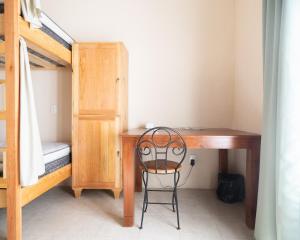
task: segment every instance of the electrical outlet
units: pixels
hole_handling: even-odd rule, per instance
[[[51,104],[51,109],[50,110],[52,114],[57,114],[57,105],[53,104],[52,106]]]
[[[193,166],[195,165],[195,159],[190,159],[190,165]]]
[[[195,155],[189,155],[190,165],[193,166],[195,165],[195,161],[197,158],[197,156]]]

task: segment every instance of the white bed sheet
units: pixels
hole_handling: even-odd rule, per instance
[[[53,161],[66,156],[70,154],[71,152],[71,148],[70,144],[61,142],[43,142],[42,145],[43,154],[44,158],[44,163],[46,164]],[[4,155],[0,154],[0,171],[2,164],[3,156]],[[4,142],[0,142],[0,146],[5,146]]]

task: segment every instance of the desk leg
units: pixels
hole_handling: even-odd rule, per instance
[[[142,183],[141,170],[139,166],[140,164],[137,154],[135,154],[135,191],[138,192],[142,192]]]
[[[219,149],[219,172],[222,173],[227,173],[228,171],[228,150],[226,149]]]
[[[257,202],[258,186],[259,175],[260,153],[260,144],[258,144],[247,150],[246,171],[246,197],[245,204],[246,210],[245,208],[246,214],[246,224],[249,228],[254,229],[255,225],[256,211]]]
[[[135,184],[135,157],[134,159],[135,153],[135,141],[134,141],[130,139],[123,138],[122,143],[122,147],[123,169],[123,183],[124,205],[124,221],[123,226],[125,227],[129,227],[133,226],[134,222],[134,216],[135,198],[134,194]]]

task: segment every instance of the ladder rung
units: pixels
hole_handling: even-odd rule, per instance
[[[4,55],[5,53],[5,42],[0,42],[0,55]]]
[[[6,152],[7,150],[7,148],[5,147],[0,147],[0,152]]]
[[[6,178],[0,177],[0,188],[7,188],[7,182]]]
[[[6,112],[0,112],[0,120],[5,120],[6,118]]]

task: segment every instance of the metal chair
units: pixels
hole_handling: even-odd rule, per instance
[[[136,147],[137,155],[140,161],[140,165],[143,183],[145,188],[141,222],[140,228],[141,230],[143,226],[144,214],[147,210],[149,204],[159,204],[172,205],[173,211],[174,213],[176,206],[177,220],[177,229],[181,229],[180,228],[177,192],[177,188],[180,177],[180,171],[187,152],[186,144],[179,132],[171,128],[165,127],[155,127],[144,132],[138,141]],[[149,174],[174,174],[174,187],[170,189],[148,189],[148,178]],[[173,192],[171,202],[149,202],[148,191]]]

